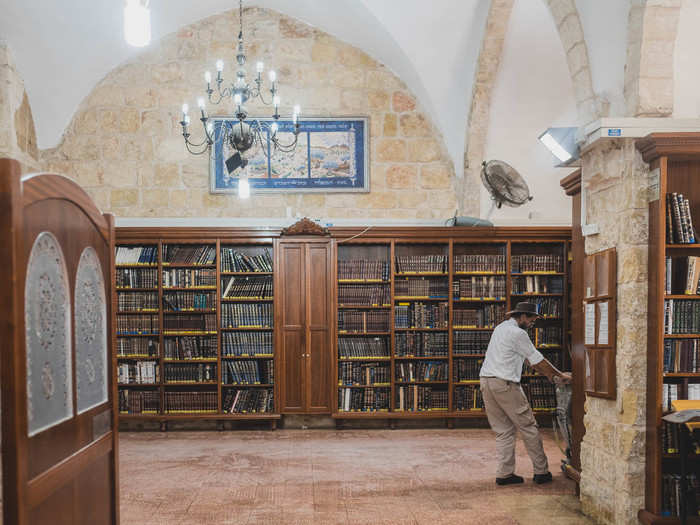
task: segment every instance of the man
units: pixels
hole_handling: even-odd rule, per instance
[[[523,363],[526,358],[530,365],[538,372],[554,382],[571,382],[571,375],[558,370],[534,347],[526,331],[533,326],[539,315],[537,305],[533,303],[523,302],[517,304],[515,309],[507,313],[508,318],[496,327],[491,337],[480,373],[480,384],[489,424],[495,433],[499,457],[499,464],[496,481],[497,485],[509,485],[523,482],[523,478],[515,474],[515,432],[519,431],[533,464],[534,472],[533,482],[540,484],[552,481],[537,424],[527,399],[520,385]]]

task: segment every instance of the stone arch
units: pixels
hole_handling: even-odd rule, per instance
[[[480,212],[480,164],[484,157],[492,93],[497,77],[503,49],[504,40],[513,6],[514,0],[492,0],[487,19],[486,29],[479,56],[475,75],[472,98],[468,120],[464,159],[464,176],[457,180],[459,201],[459,209],[464,214],[479,216]],[[467,195],[467,188],[478,188]]]
[[[560,36],[565,53],[574,88],[578,113],[579,124],[583,125],[603,116],[607,112],[593,90],[592,78],[588,52],[582,26],[574,0],[545,0],[545,3],[549,8]]]
[[[673,85],[674,51],[681,4],[681,0],[631,0],[628,27],[627,63],[625,71],[625,93],[627,117],[667,117],[673,113],[673,104],[674,90]]]

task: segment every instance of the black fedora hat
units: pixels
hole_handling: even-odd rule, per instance
[[[538,305],[534,303],[526,302],[520,302],[516,304],[514,309],[506,313],[507,317],[513,314],[522,314],[535,315],[539,317],[542,317],[539,311]]]

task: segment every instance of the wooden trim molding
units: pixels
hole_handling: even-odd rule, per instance
[[[580,168],[567,176],[560,180],[560,185],[568,196],[572,196],[580,193],[581,189],[581,180],[582,172]]]
[[[692,132],[680,132],[676,133],[653,133],[641,139],[636,141],[636,146],[642,155],[645,162],[649,163],[662,156],[669,156],[687,158],[700,158],[700,133]]]
[[[321,235],[326,236],[331,234],[327,228],[323,227],[306,217],[304,217],[291,226],[282,229],[280,235],[284,236],[299,235]]]

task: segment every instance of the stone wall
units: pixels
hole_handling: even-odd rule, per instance
[[[587,397],[584,421],[586,431],[581,447],[582,476],[580,486],[583,511],[601,523],[618,525],[637,524],[637,511],[644,507],[645,465],[645,439],[647,296],[648,203],[649,169],[637,151],[633,139],[600,141],[582,155],[582,186],[587,193],[587,223],[599,225],[600,233],[586,238],[585,249],[588,255],[615,246],[617,253],[617,400]]]
[[[23,172],[37,171],[40,167],[36,142],[36,137],[33,118],[23,81],[16,70],[12,54],[8,46],[0,41],[0,157],[14,158],[20,162]]]
[[[238,28],[238,12],[231,11],[194,23],[156,42],[136,59],[110,72],[81,104],[58,147],[41,153],[45,168],[73,176],[86,189],[103,211],[109,211],[120,217],[183,217],[194,216],[291,217],[302,214],[312,217],[343,218],[442,219],[453,215],[456,205],[454,169],[440,135],[401,80],[363,52],[309,26],[273,11],[253,7],[244,11],[246,51],[249,59],[248,76],[254,74],[255,60],[261,60],[278,71],[283,114],[290,114],[293,103],[300,103],[304,116],[369,116],[371,128],[370,193],[255,195],[244,201],[233,195],[215,195],[208,192],[208,155],[194,157],[185,151],[179,123],[183,101],[196,109],[196,97],[204,93],[203,71],[213,69],[217,58],[225,60],[224,78],[233,78],[234,42]],[[233,115],[232,106],[210,106],[210,115]],[[251,115],[269,115],[271,109],[248,103]],[[199,123],[193,115],[193,140],[200,138]],[[468,209],[464,213],[478,215],[479,209]]]

